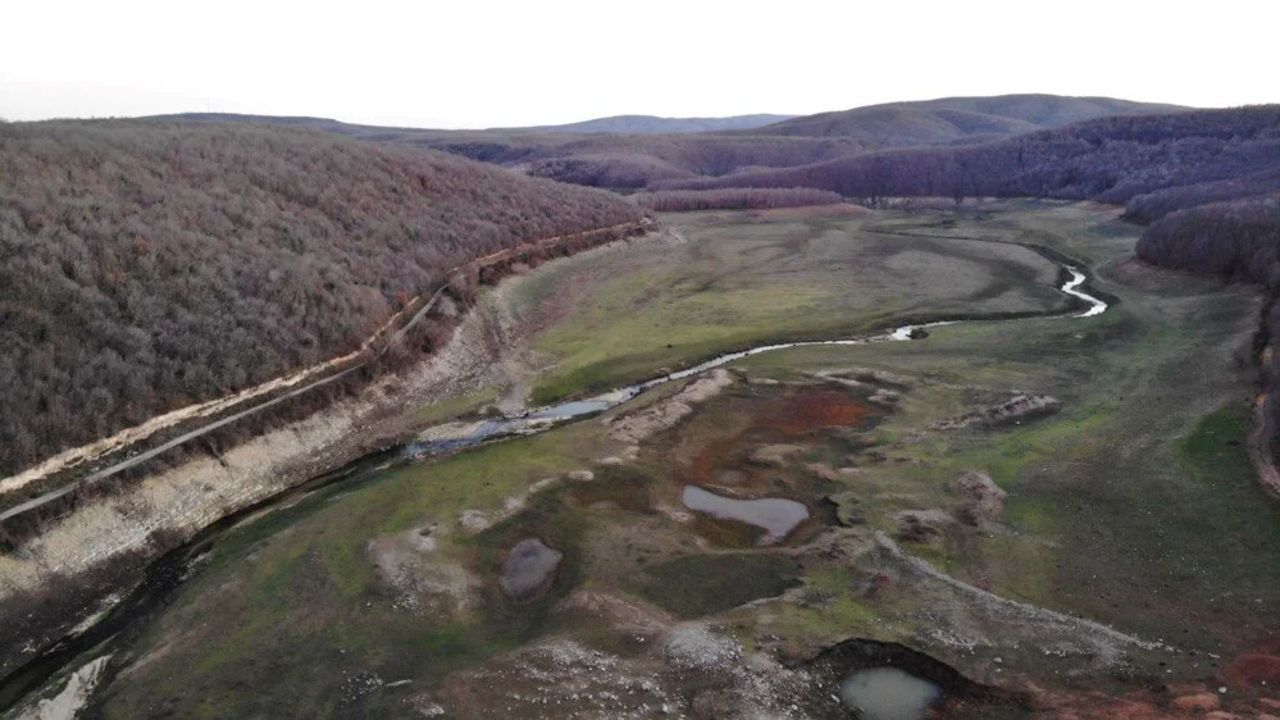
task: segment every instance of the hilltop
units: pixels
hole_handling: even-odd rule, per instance
[[[700,117],[674,118],[649,115],[622,115],[599,118],[573,123],[515,128],[495,128],[490,130],[499,132],[594,133],[650,134],[663,133],[695,133],[753,129],[792,119],[799,116],[775,114],[749,114],[723,117]]]
[[[1079,98],[1048,95],[1013,95],[984,98],[953,98],[862,107],[844,111],[797,117],[745,129],[703,127],[699,119],[653,121],[642,116],[624,116],[561,126],[475,130],[437,130],[354,125],[325,119],[192,113],[164,118],[189,122],[248,122],[301,126],[372,140],[430,147],[474,159],[520,169],[530,174],[583,185],[625,189],[642,188],[661,181],[688,180],[818,163],[889,148],[976,143],[1103,116],[1169,112],[1174,106],[1100,98]],[[768,116],[716,119],[719,124]]]
[[[1042,94],[1015,94],[989,97],[956,97],[921,101],[888,103],[800,117],[772,124],[755,130],[754,134],[815,137],[850,137],[867,149],[980,142],[1102,117],[1176,112],[1187,108],[1167,104],[1147,103],[1101,97],[1073,97]]]

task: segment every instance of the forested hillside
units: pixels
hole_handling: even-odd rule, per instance
[[[1211,203],[1173,212],[1152,224],[1144,233],[1136,248],[1139,257],[1154,264],[1245,279],[1265,284],[1280,292],[1280,194],[1272,194],[1235,201]]]
[[[201,125],[130,121],[0,123],[0,394],[0,472],[7,474],[66,447],[92,440],[177,406],[222,395],[353,349],[406,299],[441,279],[445,270],[473,257],[531,240],[639,219],[637,206],[606,193],[557,184],[427,150],[360,142],[325,133],[233,125]]]
[[[1280,161],[1280,105],[1147,116],[1104,118],[1059,129],[1033,133],[993,143],[967,147],[906,149],[861,155],[792,168],[739,173],[730,177],[657,183],[660,189],[702,189],[722,187],[813,187],[869,199],[898,195],[968,196],[979,195],[1048,197],[1123,203],[1136,197],[1180,187],[1248,178],[1248,195],[1274,188]],[[1201,185],[1204,192],[1223,186]],[[1220,193],[1212,193],[1212,199],[1223,199]]]

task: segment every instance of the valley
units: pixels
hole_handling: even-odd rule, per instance
[[[91,717],[496,717],[848,717],[842,698],[887,691],[933,697],[948,717],[1153,718],[1199,702],[1200,712],[1263,713],[1280,641],[1280,508],[1260,486],[1246,450],[1256,386],[1253,341],[1262,302],[1254,289],[1144,265],[1132,256],[1139,229],[1120,221],[1120,209],[1086,202],[986,200],[871,210],[850,205],[658,214],[661,231],[525,268],[483,291],[444,354],[469,338],[498,337],[481,373],[432,393],[385,391],[401,401],[376,427],[396,443],[344,474],[240,515],[178,553],[180,577],[149,602],[116,607],[127,621],[62,665],[45,689],[21,702],[16,715],[63,690],[70,673],[96,688],[82,698]],[[612,397],[568,422],[542,422],[537,408],[670,377]],[[449,444],[505,419],[530,433],[464,447]],[[681,373],[723,353],[791,343],[693,373]],[[909,341],[883,340],[900,327],[926,325]],[[887,666],[908,677],[859,674]],[[1072,266],[1088,274],[1087,285],[1073,286]]]

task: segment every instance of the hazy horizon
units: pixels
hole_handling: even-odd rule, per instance
[[[1090,0],[1055,18],[1051,26],[1030,22],[1014,3],[990,2],[962,7],[920,0],[882,7],[834,9],[803,1],[784,15],[726,3],[680,4],[659,1],[621,20],[589,4],[563,0],[538,7],[489,1],[463,7],[432,7],[373,1],[353,15],[345,5],[284,3],[263,7],[239,0],[212,10],[189,11],[149,0],[109,6],[75,0],[56,0],[11,8],[13,35],[0,50],[0,119],[19,120],[209,112],[326,117],[354,123],[449,128],[507,127],[558,124],[609,116],[716,117],[759,113],[808,114],[887,102],[1022,93],[1109,97],[1201,107],[1219,107],[1280,101],[1258,93],[1254,73],[1270,64],[1270,34],[1280,11],[1227,0],[1210,16],[1176,7],[1132,8]]]

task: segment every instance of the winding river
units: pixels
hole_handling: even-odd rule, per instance
[[[112,652],[112,644],[123,642],[172,596],[178,586],[194,572],[192,564],[211,549],[219,536],[252,517],[334,483],[369,477],[383,470],[503,438],[546,431],[567,422],[604,412],[660,385],[674,382],[755,355],[794,348],[821,346],[847,346],[908,341],[926,337],[929,328],[969,321],[964,319],[945,319],[897,327],[889,331],[841,339],[776,343],[725,353],[693,366],[595,396],[541,407],[516,415],[475,422],[452,422],[425,430],[416,441],[357,460],[347,466],[217,521],[187,544],[153,562],[144,581],[93,625],[78,630],[0,680],[0,713],[9,710],[87,652],[96,648],[99,656]],[[1068,312],[1037,315],[1042,318],[1087,318],[1106,312],[1107,302],[1085,291],[1087,277],[1083,269],[1057,260],[1064,278],[1057,289],[1078,301]]]
[[[604,412],[636,397],[645,391],[660,385],[684,379],[747,357],[775,351],[802,347],[862,345],[874,343],[909,341],[927,336],[927,329],[964,322],[960,320],[940,320],[926,323],[899,326],[891,331],[842,339],[789,342],[757,346],[748,349],[726,353],[685,369],[584,399],[545,406],[517,415],[469,423],[452,423],[429,429],[422,433],[423,440],[406,445],[403,452],[414,457],[426,457],[505,436],[538,432],[572,419]],[[1087,307],[1046,317],[1079,318],[1091,317],[1104,313],[1108,306],[1105,301],[1082,290],[1087,280],[1084,271],[1069,265],[1060,265],[1067,277],[1059,287],[1060,291],[1085,303]]]

